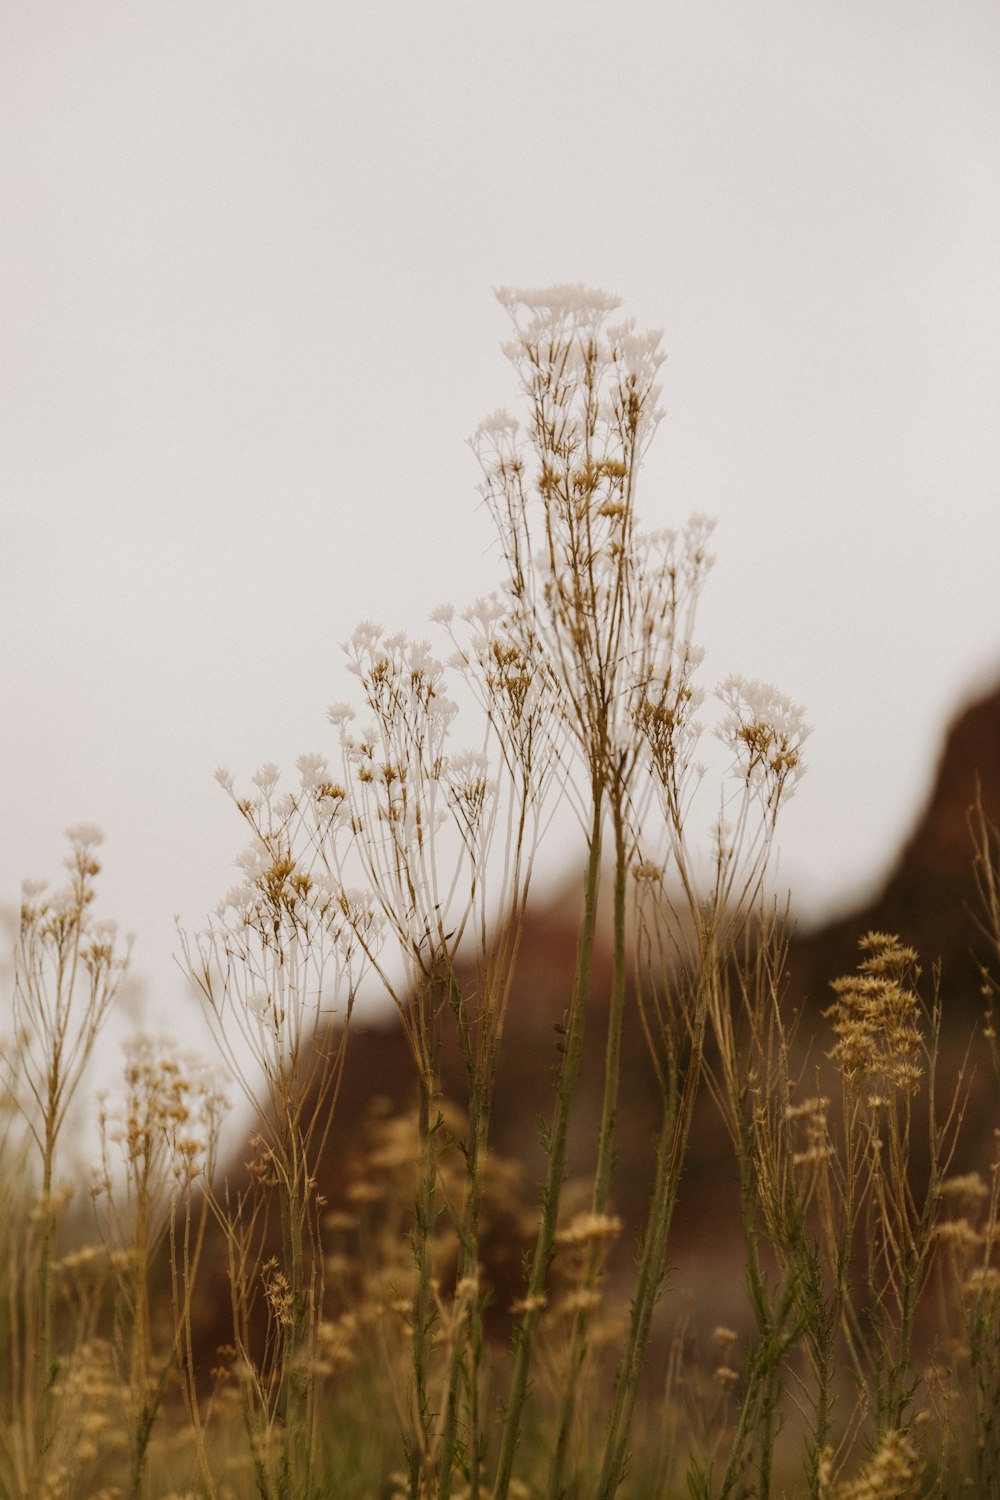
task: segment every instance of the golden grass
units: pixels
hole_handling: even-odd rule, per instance
[[[810,1037],[783,980],[786,933],[760,896],[780,811],[803,771],[801,710],[769,685],[729,677],[716,692],[727,764],[715,789],[707,860],[693,829],[705,786],[695,609],[709,569],[708,524],[698,516],[677,532],[642,533],[634,512],[638,468],[658,422],[659,338],[610,321],[615,300],[574,286],[504,293],[526,425],[497,412],[473,439],[503,562],[499,593],[464,612],[436,611],[454,652],[448,668],[422,643],[363,622],[345,649],[367,722],[355,731],[351,705],[333,705],[339,763],[303,755],[292,791],[265,765],[246,795],[217,773],[249,835],[240,877],[200,935],[181,935],[182,960],[212,1025],[228,1081],[254,1113],[246,1170],[225,1180],[215,1162],[224,1088],[204,1065],[149,1037],[131,1044],[120,1100],[101,1106],[95,1241],[71,1237],[61,1166],[66,1116],[119,985],[128,955],[94,915],[97,830],[72,829],[68,888],[24,890],[3,1121],[3,1368],[0,1374],[0,1493],[23,1500],[79,1496],[490,1500],[808,1495],[813,1500],[1000,1494],[1000,1267],[997,1263],[998,1165],[985,1178],[961,1167],[966,1074],[939,1080],[941,1012],[922,987],[917,955],[891,934],[864,935],[857,972],[835,980],[832,1004]],[[575,809],[589,846],[575,964],[567,975],[538,1184],[492,1146],[496,1092],[536,851],[559,799]],[[728,1237],[746,1294],[742,1325],[701,1332],[711,1308],[664,1318],[674,1216],[702,1096],[722,1120],[738,1197]],[[375,978],[393,1001],[409,1055],[412,1096],[370,1109],[336,1203],[324,1196],[360,983]],[[624,1024],[638,1011],[658,1086],[658,1116],[649,1121],[648,1200],[643,1222],[623,1225],[615,1198],[636,1163],[620,1155]],[[975,851],[986,938],[1000,957],[997,837],[980,818]],[[446,691],[449,669],[463,677],[481,711],[472,751],[454,748],[459,712]],[[592,995],[603,880],[611,887],[610,988],[604,1007]],[[584,1037],[598,1027],[605,1061],[596,1106],[580,1103]],[[215,1277],[227,1288],[224,1342],[205,1350],[205,1296]],[[593,1168],[586,1180],[568,1178],[570,1129],[586,1120]],[[523,1259],[513,1297],[489,1268],[497,1244]],[[442,1061],[449,1047],[461,1060],[463,1087],[446,1093]]]

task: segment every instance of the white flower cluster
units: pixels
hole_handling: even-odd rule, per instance
[[[770,684],[732,674],[718,687],[718,697],[729,711],[716,732],[733,753],[739,773],[747,783],[762,791],[770,805],[780,795],[789,796],[805,768],[801,756],[802,748],[811,731],[806,723],[803,708]]]
[[[136,1195],[145,1194],[155,1211],[175,1182],[186,1186],[211,1167],[221,1122],[228,1101],[216,1071],[197,1053],[179,1051],[171,1038],[142,1034],[125,1041],[124,1098],[113,1106],[102,1105],[100,1120],[105,1173],[100,1187],[110,1194],[119,1173],[108,1171],[107,1149],[114,1144],[121,1157],[129,1199],[128,1210],[134,1212]]]
[[[73,845],[83,849],[89,850],[103,843],[104,837],[99,827],[90,823],[81,823],[66,829],[66,836]]]

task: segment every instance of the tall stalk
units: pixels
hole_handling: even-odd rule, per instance
[[[423,1070],[419,1079],[418,1130],[420,1152],[413,1249],[418,1276],[414,1301],[412,1334],[417,1430],[409,1457],[409,1500],[421,1500],[425,1478],[429,1479],[426,1468],[429,1457],[432,1419],[429,1395],[430,1337],[433,1323],[431,1241],[435,1217],[435,1200],[437,1184],[437,1163],[432,1116],[433,1092],[430,1078]]]
[[[64,862],[70,874],[68,886],[48,897],[43,883],[26,882],[15,956],[13,1018],[19,1046],[6,1061],[8,1093],[21,1112],[40,1156],[39,1236],[34,1250],[33,1303],[24,1320],[34,1352],[27,1390],[19,1393],[32,1452],[31,1486],[41,1489],[53,1428],[52,1397],[59,1370],[53,1280],[57,1219],[56,1166],[60,1139],[67,1115],[100,1031],[126,971],[128,952],[116,944],[114,923],[95,924],[90,912],[100,866],[93,853],[103,836],[90,824],[67,829],[72,851]]]
[[[702,1072],[705,1028],[708,1010],[708,986],[716,980],[713,973],[699,979],[691,1025],[691,1043],[685,1078],[675,1111],[666,1102],[657,1145],[656,1170],[639,1260],[637,1282],[624,1346],[617,1370],[596,1500],[612,1500],[623,1478],[627,1447],[642,1368],[645,1360],[653,1312],[660,1294],[665,1268],[666,1248]]]
[[[34,1460],[39,1473],[49,1439],[51,1391],[59,1368],[53,1357],[53,1306],[52,1271],[55,1224],[52,1192],[55,1134],[47,1127],[45,1135],[40,1203],[39,1208],[41,1231],[38,1248],[37,1283],[37,1335],[34,1380]]]
[[[304,1225],[310,1209],[294,1142],[289,1142],[290,1170],[280,1176],[278,1192],[282,1241],[282,1262],[288,1283],[287,1321],[284,1331],[279,1398],[279,1414],[283,1430],[283,1448],[278,1494],[293,1497],[309,1494],[312,1443],[310,1404],[311,1376],[303,1366],[310,1320],[310,1297],[306,1277]]]
[[[626,988],[626,911],[627,851],[620,791],[616,789],[612,804],[615,851],[613,907],[613,970],[605,1058],[605,1078],[591,1211],[596,1219],[605,1215],[608,1207],[615,1150],[615,1137],[620,1087],[621,1050]],[[582,1282],[582,1292],[574,1316],[566,1371],[563,1379],[546,1494],[549,1500],[557,1500],[563,1494],[566,1459],[571,1436],[582,1369],[586,1358],[591,1302],[598,1282],[602,1259],[601,1239],[593,1236],[588,1243]]]
[[[515,1335],[514,1365],[502,1429],[493,1500],[507,1499],[526,1397],[535,1337],[545,1300],[549,1271],[554,1254],[560,1195],[566,1168],[566,1151],[570,1113],[580,1068],[595,935],[600,872],[603,790],[598,782],[593,786],[593,811],[582,917],[578,937],[574,983],[568,1016],[553,1119],[547,1138],[549,1164],[541,1201],[541,1220],[525,1299],[523,1316]]]
[[[453,1331],[454,1343],[449,1366],[438,1473],[438,1500],[450,1500],[458,1429],[462,1376],[467,1382],[469,1413],[467,1459],[469,1500],[479,1500],[481,1459],[479,1392],[479,1367],[483,1336],[480,1304],[478,1267],[479,1247],[478,1240],[482,1198],[482,1166],[485,1156],[497,1061],[495,1018],[491,1013],[493,997],[488,979],[482,1002],[485,1012],[471,1021],[459,983],[451,980],[452,1005],[457,1020],[468,1080],[468,1127],[464,1149],[466,1179],[465,1196],[457,1227],[459,1246],[456,1293],[456,1314],[461,1324]],[[481,1052],[477,1055],[471,1030],[473,1026],[486,1035]]]

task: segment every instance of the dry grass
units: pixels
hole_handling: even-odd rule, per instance
[[[802,772],[802,712],[771,686],[729,677],[716,692],[726,764],[713,790],[698,759],[703,733],[695,611],[710,565],[707,522],[696,517],[678,532],[642,533],[635,512],[636,477],[658,420],[659,339],[611,322],[615,299],[573,287],[503,293],[526,424],[497,412],[473,439],[504,566],[496,597],[435,614],[453,653],[447,668],[424,644],[364,622],[345,649],[365,723],[335,704],[336,760],[303,755],[294,790],[266,765],[246,795],[218,773],[250,838],[237,884],[199,935],[181,935],[182,959],[254,1123],[245,1175],[225,1181],[214,1162],[225,1090],[205,1065],[147,1037],[132,1043],[119,1100],[101,1105],[94,1242],[70,1239],[60,1164],[66,1116],[128,958],[93,912],[96,830],[71,831],[70,886],[53,896],[27,886],[18,943],[3,1125],[4,1370],[0,1384],[0,1491],[12,1497],[115,1496],[503,1500],[512,1497],[810,1496],[814,1500],[1000,1494],[999,1179],[960,1171],[964,1078],[938,1079],[940,1012],[921,984],[917,955],[888,933],[863,936],[857,972],[839,979],[814,1037],[798,1034],[783,978],[785,933],[760,896],[780,811]],[[539,1184],[492,1148],[497,1080],[536,852],[560,800],[575,809],[589,847],[575,967],[567,976]],[[661,1310],[674,1216],[699,1098],[708,1094],[726,1131],[739,1205],[730,1229],[747,1291],[744,1323],[697,1340],[695,1315],[665,1329]],[[360,984],[383,985],[407,1042],[414,1102],[370,1110],[336,1203],[323,1197]],[[631,1260],[614,1252],[624,1230],[615,1199],[634,1163],[619,1155],[623,1026],[639,1011],[660,1101],[650,1128],[650,1194]],[[227,1338],[205,1369],[200,1303],[220,1245],[228,1291]],[[997,839],[980,818],[975,849],[986,937],[1000,958]],[[611,891],[610,996],[605,1009],[591,995],[602,881]],[[599,1026],[604,1066],[597,1104],[585,1111],[579,1089],[585,1032]],[[471,750],[454,747],[461,717],[447,690],[449,671],[462,676],[481,712]],[[592,1173],[568,1179],[570,1127],[590,1120]],[[524,1257],[514,1298],[490,1269],[498,1243]],[[712,812],[707,853],[693,832],[708,787]],[[461,1058],[463,1087],[446,1092],[443,1058]]]

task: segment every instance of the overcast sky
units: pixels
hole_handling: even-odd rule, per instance
[[[805,913],[829,910],[881,876],[925,796],[946,718],[1000,673],[1000,423],[1000,9],[993,0],[791,0],[787,3],[553,0],[405,0],[250,3],[246,0],[6,0],[0,16],[0,597],[2,640],[0,904],[16,904],[21,877],[57,874],[67,824],[94,820],[106,833],[102,910],[133,930],[154,1011],[169,1014],[181,984],[171,965],[174,913],[194,927],[230,884],[242,830],[211,774],[223,762],[244,782],[259,763],[335,747],[325,705],[346,695],[339,645],[362,616],[424,635],[434,603],[469,601],[499,576],[466,439],[486,412],[514,401],[513,377],[498,348],[508,329],[491,288],[577,280],[617,292],[641,324],[664,329],[666,410],[639,492],[642,520],[658,527],[704,510],[717,518],[715,567],[700,620],[707,684],[735,671],[772,680],[808,708],[810,770],[786,816],[781,867]]]

